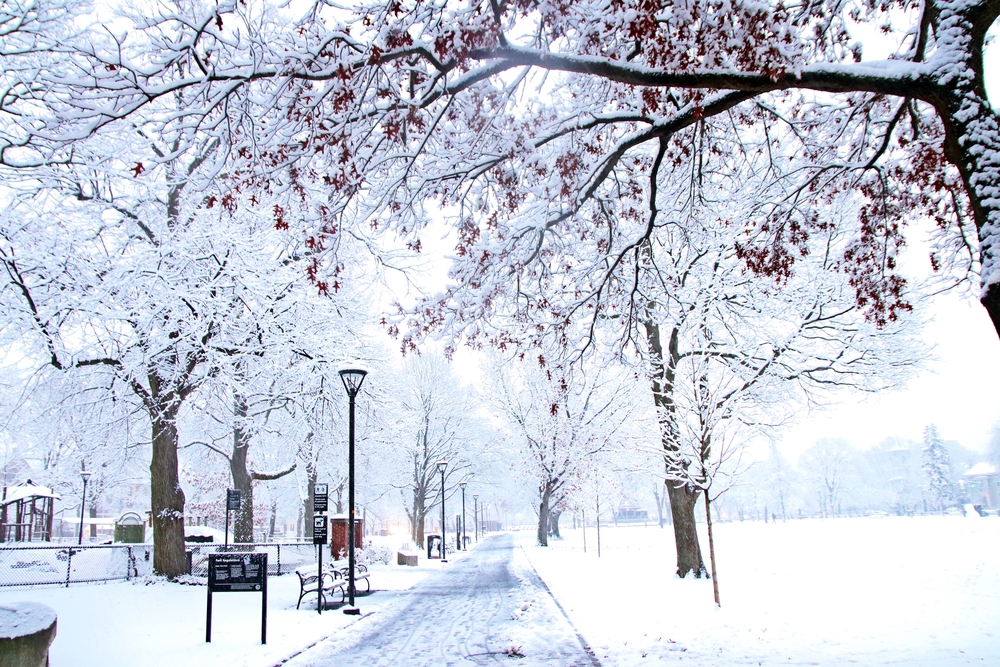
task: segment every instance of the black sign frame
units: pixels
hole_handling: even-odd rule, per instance
[[[314,512],[324,512],[328,511],[328,484],[324,483],[316,483],[314,486]]]
[[[227,512],[232,511],[239,511],[241,506],[242,492],[238,489],[227,489]]]
[[[328,528],[329,524],[326,516],[321,515],[317,516],[314,516],[313,537],[313,545],[325,545],[329,538]]]
[[[206,643],[211,643],[213,593],[226,592],[258,592],[262,594],[261,609],[261,643],[266,645],[267,595],[267,553],[219,553],[209,554],[207,596]]]

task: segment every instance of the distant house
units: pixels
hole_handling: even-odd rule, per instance
[[[2,500],[0,500],[0,542],[51,541],[53,520],[54,500],[60,497],[50,489],[36,484],[29,479],[22,485],[11,487],[4,487]]]
[[[986,462],[980,462],[971,467],[963,476],[965,494],[970,503],[990,509],[995,508],[1000,508],[1000,470],[995,466]]]
[[[615,513],[614,520],[616,524],[622,522],[644,522],[648,521],[648,514],[647,510],[641,509],[626,503],[623,503],[619,510]]]

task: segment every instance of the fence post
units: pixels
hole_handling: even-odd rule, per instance
[[[73,548],[70,546],[68,549],[67,564],[66,587],[69,587],[70,583],[71,575],[71,568],[72,556],[74,552]]]
[[[276,576],[281,576],[281,546],[279,543],[277,546],[277,571]]]
[[[132,579],[132,571],[135,566],[133,547],[129,546],[127,548],[128,555],[127,562],[126,580],[128,581]]]

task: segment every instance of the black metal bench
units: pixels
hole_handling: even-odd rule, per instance
[[[319,597],[320,605],[325,609],[327,602],[327,597],[331,596],[335,591],[340,590],[342,604],[346,598],[346,582],[336,570],[326,570],[320,575],[316,566],[307,566],[294,570],[300,581],[300,593],[296,608],[300,607],[301,601],[307,594],[316,593]]]
[[[371,592],[369,573],[366,566],[362,564],[355,564],[355,592],[357,593],[358,586],[361,581],[365,581],[366,589],[365,593]],[[349,566],[345,566],[334,569],[339,579],[347,580],[349,575]]]

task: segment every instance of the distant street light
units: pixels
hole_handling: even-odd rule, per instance
[[[348,577],[349,606],[343,610],[345,614],[359,614],[359,610],[355,606],[355,481],[355,399],[368,372],[365,368],[355,366],[339,369],[339,374],[349,398],[349,496],[348,501],[349,509],[348,532]],[[322,585],[322,572],[320,572],[320,585]]]
[[[478,544],[479,525],[478,514],[478,494],[473,494],[475,507],[474,516],[474,530],[475,540]]]
[[[468,482],[460,482],[460,486],[462,493],[462,513],[461,532],[459,540],[460,549],[466,550],[465,544],[466,528],[466,518],[465,495],[465,490]]]
[[[83,483],[83,488],[81,502],[81,520],[78,544],[82,545],[83,531],[84,530],[85,506],[87,483],[92,473],[85,470],[80,473]]]
[[[436,466],[441,475],[441,562],[447,562],[446,557],[446,529],[445,506],[445,471],[448,465],[447,461],[442,460],[437,462]]]

